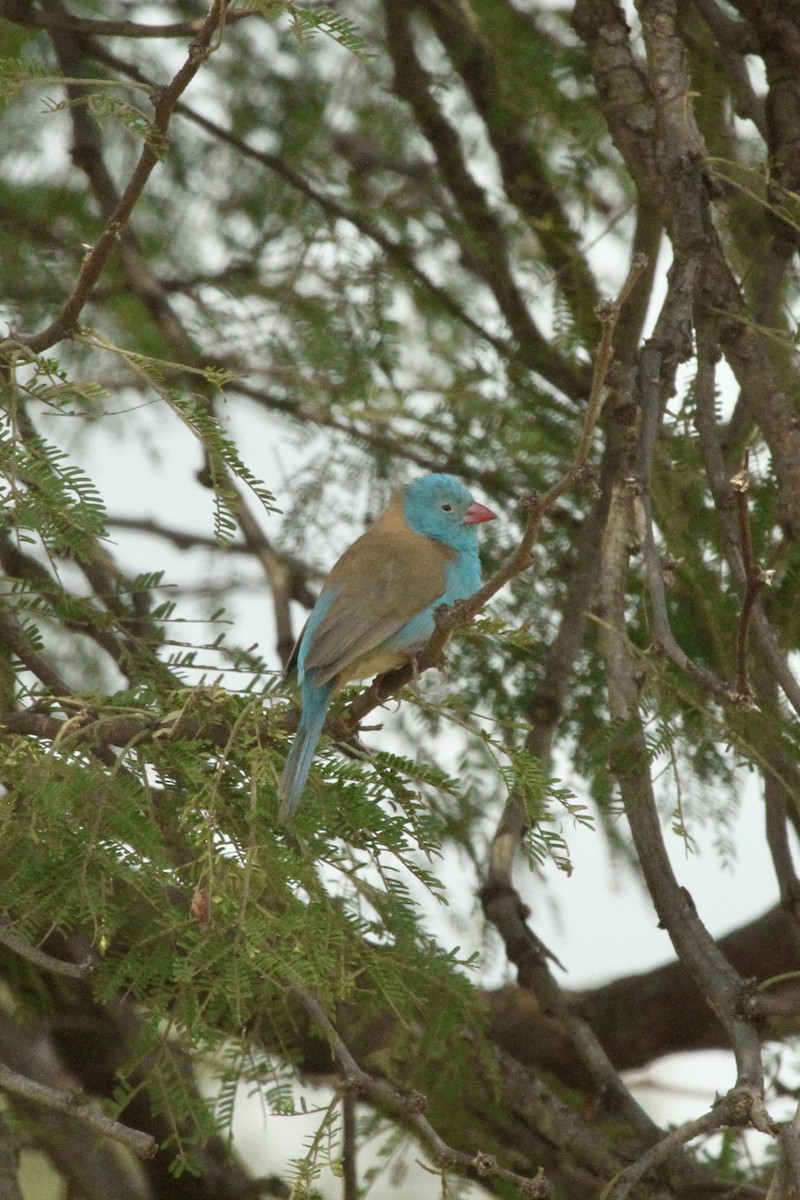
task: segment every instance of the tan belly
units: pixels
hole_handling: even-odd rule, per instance
[[[376,648],[355,660],[342,671],[337,681],[337,689],[350,680],[359,680],[391,670],[407,662],[409,658],[408,653],[398,650],[389,650]]]

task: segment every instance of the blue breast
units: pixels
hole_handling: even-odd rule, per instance
[[[439,606],[452,604],[458,600],[466,599],[477,591],[481,584],[480,563],[477,549],[468,551],[460,551],[456,559],[447,563],[445,571],[445,591],[442,595],[403,625],[396,633],[386,640],[385,645],[388,649],[402,649],[413,653],[422,648],[434,632],[435,624],[434,613]]]

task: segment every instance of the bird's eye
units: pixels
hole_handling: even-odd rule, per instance
[[[453,511],[453,506],[449,503],[445,503],[441,505],[442,510],[448,513]]]

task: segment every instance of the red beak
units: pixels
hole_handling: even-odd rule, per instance
[[[492,510],[476,501],[473,501],[467,510],[463,519],[463,523],[468,524],[474,524],[487,522],[496,519],[496,515]]]

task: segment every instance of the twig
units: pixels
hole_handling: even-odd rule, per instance
[[[140,1157],[146,1159],[154,1157],[158,1149],[156,1139],[147,1134],[131,1128],[110,1118],[93,1107],[90,1097],[78,1092],[64,1092],[38,1083],[12,1070],[0,1062],[0,1088],[8,1094],[43,1107],[61,1112],[75,1118],[96,1131],[121,1143]]]
[[[527,1200],[545,1200],[546,1187],[541,1170],[535,1178],[522,1176],[500,1166],[492,1156],[479,1152],[473,1156],[454,1149],[445,1143],[424,1115],[425,1098],[417,1093],[404,1096],[384,1082],[373,1077],[360,1067],[316,998],[307,989],[292,987],[290,992],[297,999],[311,1019],[326,1036],[335,1059],[348,1085],[368,1101],[383,1109],[387,1109],[410,1125],[431,1150],[439,1168],[457,1167],[473,1171],[480,1177],[495,1177],[516,1185]]]
[[[748,644],[756,598],[762,587],[770,582],[773,573],[759,568],[754,557],[748,499],[750,485],[749,466],[749,455],[746,450],[740,471],[731,478],[730,483],[736,498],[740,548],[745,572],[746,585],[739,618],[737,637],[737,689],[745,697],[751,693],[748,665]]]
[[[719,336],[715,323],[710,318],[697,321],[697,374],[695,387],[697,400],[696,422],[700,447],[720,526],[723,534],[722,543],[733,581],[743,602],[747,587],[746,571],[739,541],[738,523],[731,512],[732,491],[717,433],[715,410],[714,366]],[[788,665],[785,655],[779,646],[773,630],[756,596],[752,608],[752,626],[756,636],[760,654],[797,714],[800,715],[800,685]]]
[[[753,706],[752,697],[740,691],[732,682],[719,678],[689,657],[675,638],[668,615],[664,578],[655,540],[650,489],[652,466],[660,420],[660,380],[663,357],[654,338],[641,352],[637,382],[641,408],[641,419],[636,461],[636,476],[631,481],[631,491],[641,517],[643,558],[647,577],[653,627],[652,649],[668,658],[691,679],[709,693],[727,701],[741,705],[745,709]],[[662,311],[661,324],[667,313],[667,301]]]
[[[533,547],[537,541],[543,517],[561,496],[579,484],[593,478],[587,468],[588,457],[602,402],[605,383],[613,355],[613,337],[621,309],[648,263],[643,256],[637,256],[617,299],[600,302],[597,314],[602,326],[601,340],[595,356],[592,382],[577,451],[571,467],[543,496],[532,493],[522,500],[528,516],[519,545],[489,580],[471,598],[437,611],[436,630],[414,662],[381,676],[352,703],[348,710],[348,724],[354,729],[365,715],[397,692],[417,674],[433,666],[440,666],[444,646],[456,627],[469,623],[507,582],[530,567]]]
[[[84,963],[79,964],[55,958],[30,943],[12,930],[7,917],[0,917],[0,942],[21,957],[52,973],[76,979],[85,979],[95,968],[95,962],[89,957]]]

